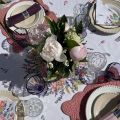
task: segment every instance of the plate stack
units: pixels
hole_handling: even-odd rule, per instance
[[[22,1],[20,2],[19,2],[15,4],[11,7],[10,8],[7,12],[6,16],[5,17],[5,21],[6,25],[11,31],[15,31],[17,29],[22,28],[27,30],[32,27],[37,26],[35,25],[42,24],[44,22],[44,18],[45,14],[43,7],[37,3],[32,1]]]
[[[87,101],[86,108],[86,119],[89,120],[98,120],[100,119],[108,113],[114,110],[114,108],[118,105],[116,104],[120,104],[120,87],[114,86],[110,85],[112,86],[106,86],[100,87],[93,91],[91,95],[89,97]]]
[[[118,0],[97,0],[92,4],[92,8],[91,6],[89,13],[89,18],[90,16],[92,26],[97,29],[97,30],[102,32],[105,33],[110,34],[114,34],[120,31],[120,1]]]
[[[101,84],[87,85],[82,92],[79,92],[74,95],[72,99],[67,101],[62,104],[62,111],[72,119],[70,120],[102,120],[104,119],[100,119],[104,116],[108,113],[109,113],[115,110],[117,105],[119,104],[120,107],[120,82],[118,81],[112,81],[114,82],[109,82]],[[118,119],[119,120],[120,120],[120,118]]]

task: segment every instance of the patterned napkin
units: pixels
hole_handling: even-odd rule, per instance
[[[84,88],[83,92],[79,92],[74,95],[72,99],[67,101],[62,104],[61,108],[64,114],[68,115],[70,118],[70,120],[86,120],[85,109],[85,108],[87,101],[88,98],[92,92],[93,91],[97,88],[103,86],[107,85],[111,85],[120,86],[120,81],[112,81],[114,82],[109,82],[101,84],[99,84],[87,85],[85,89]]]
[[[120,12],[119,8],[118,8],[113,5],[111,4],[113,3],[108,4],[104,1],[106,0],[96,0],[96,23],[101,25],[116,26],[119,24],[120,24],[119,21],[120,23]],[[118,4],[120,4],[119,1]]]
[[[14,120],[15,116],[15,112],[16,104],[14,101],[4,100],[0,100],[0,120]]]
[[[39,4],[36,3],[34,4],[27,9],[21,13],[19,13],[8,18],[7,24],[10,28],[11,27],[16,24],[22,21],[35,14],[39,11],[41,10],[41,8]]]

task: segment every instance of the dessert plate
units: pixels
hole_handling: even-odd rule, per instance
[[[117,26],[112,26],[104,25],[100,25],[96,24],[95,20],[96,22],[96,11],[95,10],[96,4],[95,1],[90,9],[89,14],[89,16],[91,20],[91,24],[98,30],[102,32],[110,34],[114,34],[120,31],[120,26],[119,25]],[[109,6],[113,6],[112,7],[117,9],[117,10],[119,13],[120,15],[120,11],[119,12],[118,10],[120,10],[120,6],[120,2],[115,0],[108,0],[110,1],[104,0],[104,1],[108,2],[105,4],[109,4]]]
[[[41,10],[35,14],[24,20],[16,24],[14,24],[16,25],[8,28],[13,31],[17,29],[18,28],[23,28],[28,29],[38,24],[39,24],[43,23],[45,14],[44,10],[42,6],[40,6],[41,8]],[[12,6],[8,11],[6,15],[5,20],[7,21],[9,17],[15,15],[24,11],[34,4],[36,2],[30,1],[21,1],[23,2],[19,2]]]
[[[110,111],[119,103],[120,99],[120,94],[119,96],[120,91],[120,87],[115,86],[111,85],[109,86],[104,86],[99,88],[94,91],[93,92],[89,97],[87,101],[86,108],[86,119],[89,120],[94,120],[94,119],[96,120],[100,118],[104,115]]]

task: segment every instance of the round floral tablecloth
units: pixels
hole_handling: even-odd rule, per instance
[[[75,93],[79,92],[77,91],[82,91],[86,85],[80,84],[77,82],[71,83],[71,81],[62,80],[55,83],[50,84],[48,92],[49,93],[45,96],[41,96],[40,98],[44,105],[44,107],[43,111],[40,116],[36,117],[35,116],[34,120],[70,120],[70,118],[61,111],[61,104],[66,101],[71,99]],[[5,33],[4,36],[2,31],[3,31],[1,26],[0,25],[1,30],[0,31],[0,89],[8,89],[9,84],[10,82],[8,81],[12,81],[12,85],[16,85],[20,87],[24,82],[24,78],[25,74],[23,68],[22,70],[22,66],[24,63],[25,54],[24,51],[18,54],[11,52],[10,46],[6,48],[8,49],[3,49],[3,42],[6,38]],[[89,30],[87,30],[87,36],[86,36],[84,41],[88,50],[88,52],[99,52],[104,53],[107,59],[107,63],[104,69],[102,70],[104,70],[109,63],[114,62],[120,62],[120,38],[117,38],[120,36],[120,32],[116,34],[112,35],[102,35],[94,33]],[[64,14],[69,17],[73,17],[73,9],[75,5],[81,3],[83,4],[89,1],[87,0],[45,0],[42,2],[48,6],[51,11],[54,11],[55,15],[58,17],[62,16]],[[0,20],[2,20],[2,12],[4,12],[0,10]],[[25,120],[32,120],[33,118],[27,117],[25,117]],[[22,99],[27,99],[30,97],[26,97]],[[18,0],[16,0],[12,2],[18,2]],[[10,7],[9,3],[7,6]],[[72,86],[77,86],[75,90],[75,87]],[[37,1],[41,2],[41,0]],[[6,42],[6,46],[8,45]],[[30,96],[33,97],[35,96]]]

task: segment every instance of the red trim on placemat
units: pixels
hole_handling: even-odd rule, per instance
[[[84,90],[81,92],[76,93],[71,100],[67,101],[62,104],[61,108],[64,114],[68,115],[69,116],[71,120],[86,120],[85,112],[85,108],[87,100],[93,90],[99,87],[107,85],[111,85],[120,86],[120,81],[113,81],[111,82],[104,83],[102,84],[98,84],[90,85],[86,86]]]
[[[37,2],[44,8],[48,11],[46,14],[46,15],[52,19],[54,19],[56,22],[57,18],[54,12],[50,11],[49,10],[48,6],[44,4],[42,0],[36,0],[36,2]],[[0,9],[0,23],[1,21],[3,25],[4,18],[7,12],[11,6],[21,1],[27,1],[25,0],[21,0],[19,1],[14,3],[8,7],[7,7]],[[13,45],[13,51],[19,53],[17,52],[21,52],[24,48],[23,48],[19,45],[15,43],[10,44],[12,45]],[[12,38],[11,40],[9,36],[7,32],[6,34],[6,31],[1,27],[3,26],[0,26],[1,30],[1,31],[3,34],[4,35],[5,35],[8,39],[9,37],[8,42],[11,43],[12,40],[13,42]]]

